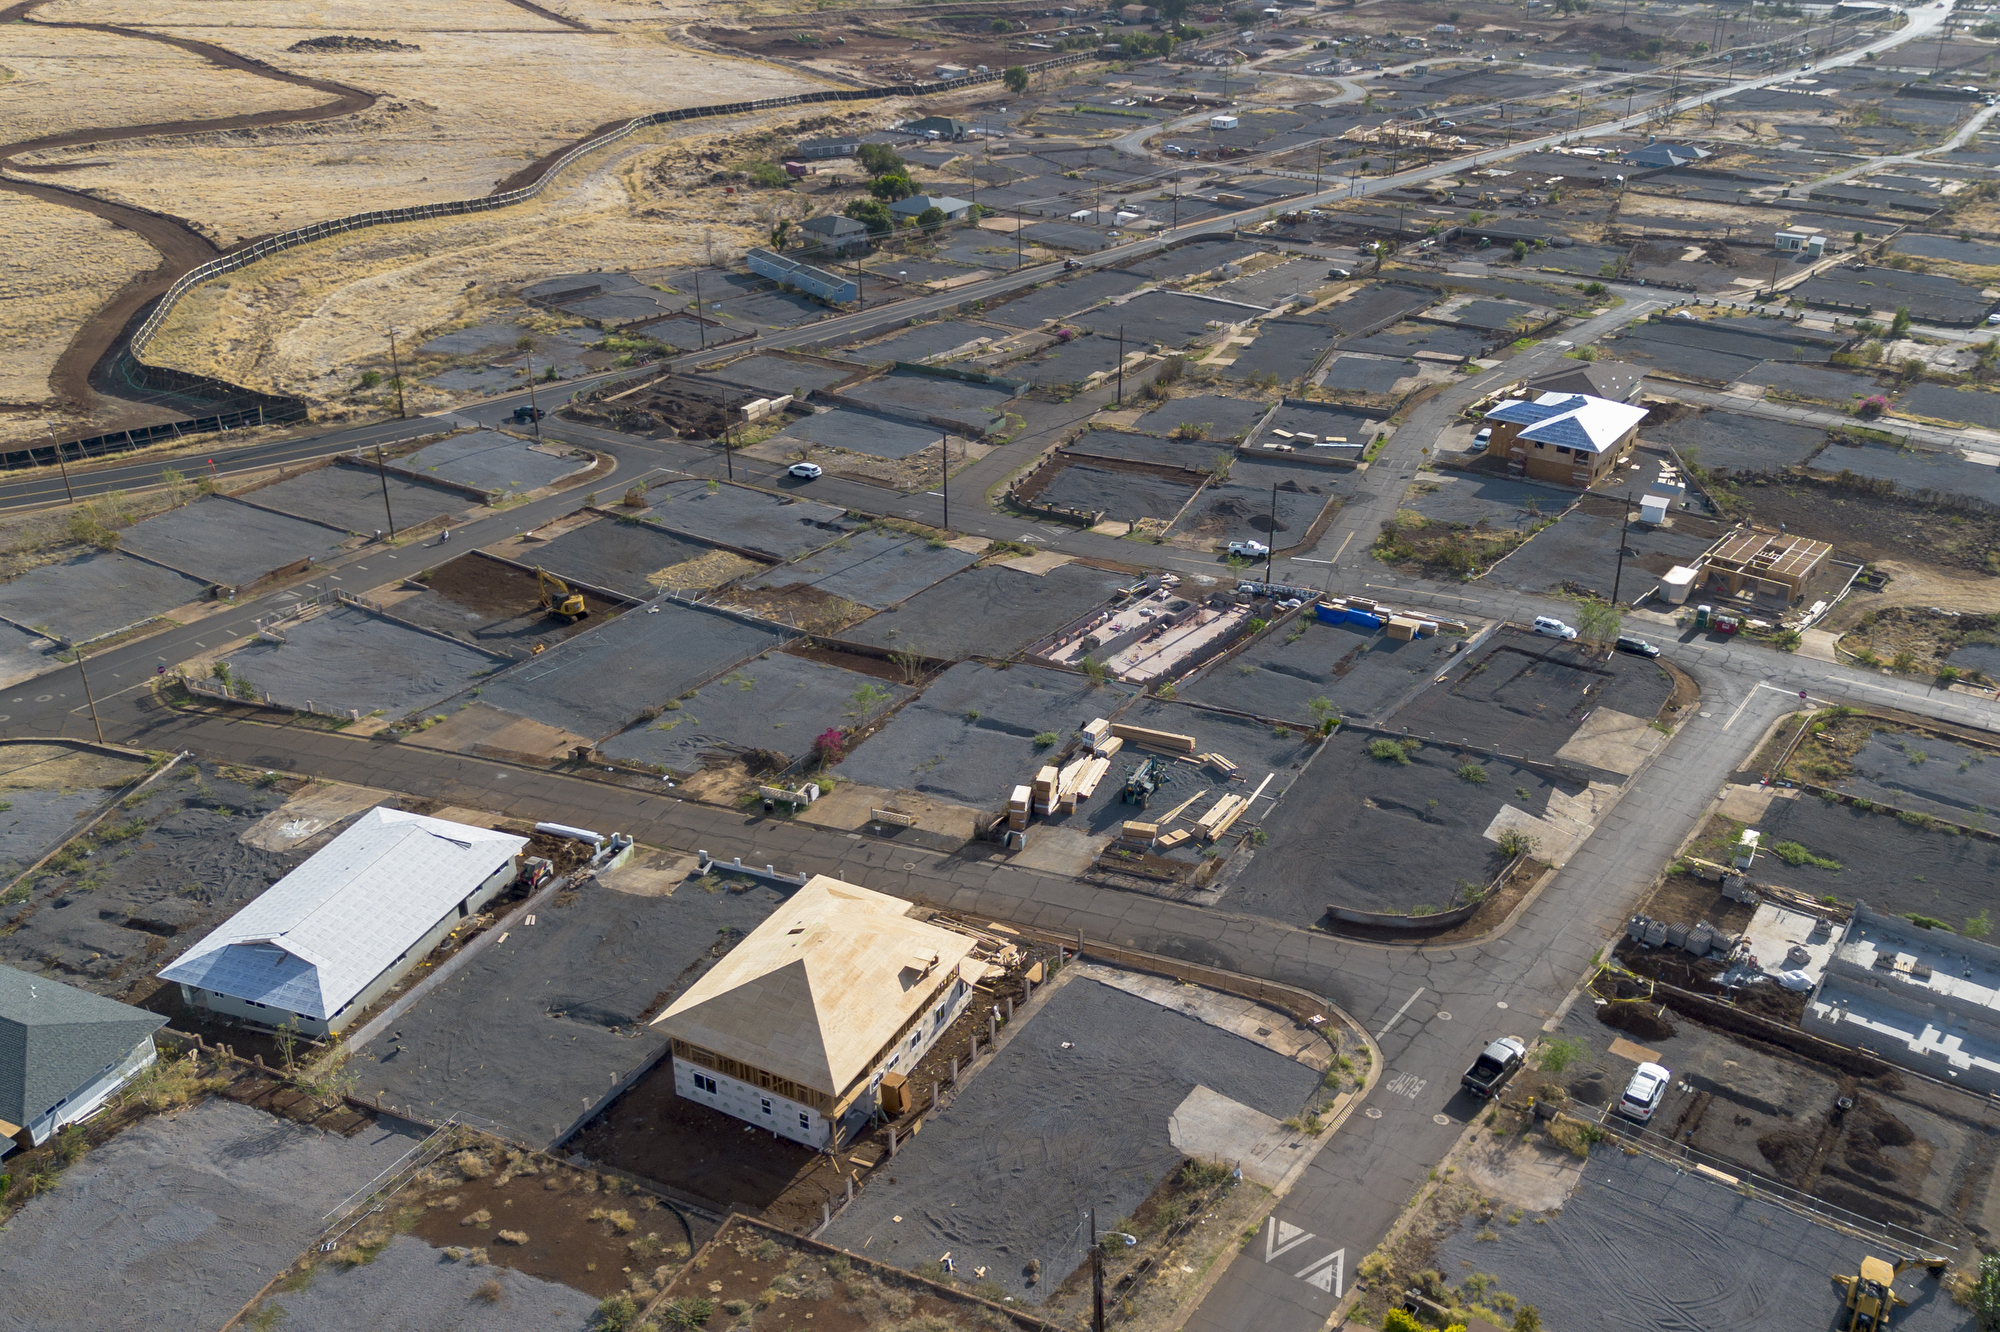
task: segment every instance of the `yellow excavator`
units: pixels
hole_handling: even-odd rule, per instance
[[[1844,1289],[1847,1319],[1839,1325],[1843,1332],[1886,1332],[1892,1310],[1909,1304],[1893,1290],[1894,1281],[1905,1271],[1918,1266],[1924,1266],[1933,1278],[1941,1278],[1947,1265],[1945,1259],[1932,1257],[1905,1258],[1895,1263],[1867,1255],[1860,1262],[1858,1274],[1838,1273],[1833,1275],[1833,1281]]]
[[[589,615],[585,600],[582,594],[575,592],[561,579],[537,567],[536,572],[540,605],[546,612],[573,621]]]

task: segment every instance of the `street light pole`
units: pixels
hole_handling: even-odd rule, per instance
[[[948,533],[950,529],[949,514],[949,433],[947,432],[941,436],[940,448],[941,447],[943,479],[942,487],[943,497],[943,529]]]
[[[404,391],[395,337],[393,328],[389,328],[388,334],[392,363],[392,370],[397,390],[399,419],[407,419]]]
[[[1619,604],[1619,595],[1622,582],[1622,569],[1626,552],[1626,537],[1629,527],[1631,494],[1628,492],[1625,498],[1625,503],[1617,568],[1614,578],[1614,589],[1611,601],[1614,608]]]
[[[698,272],[694,279],[695,297],[695,315],[697,322],[701,350],[705,352],[705,320],[703,315]]]
[[[385,507],[385,513],[388,519],[390,538],[394,539],[396,532],[390,500],[389,492],[386,484],[386,472],[382,447],[378,444],[377,449],[378,475],[381,485]]]
[[[54,439],[54,427],[50,426],[48,430],[65,487],[66,494],[70,503],[75,503],[75,498],[67,472],[66,463],[63,454],[63,443]]]
[[[1099,1244],[1095,1219],[1095,1210],[1093,1206],[1089,1211],[1090,1247],[1092,1270],[1092,1332],[1105,1332],[1103,1293],[1103,1274],[1101,1250]]]
[[[531,420],[535,436],[538,441],[542,437],[539,425],[540,414],[537,404],[534,383],[534,375],[532,357],[532,351],[528,351],[527,358],[528,385],[530,396]]]
[[[1122,409],[1123,397],[1123,380],[1125,360],[1124,347],[1124,327],[1121,323],[1119,328],[1118,343],[1117,384],[1117,406]]]

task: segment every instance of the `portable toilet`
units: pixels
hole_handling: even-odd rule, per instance
[[[1709,628],[1713,614],[1712,606],[1705,604],[1699,604],[1696,609],[1695,628],[1699,631],[1705,631]]]

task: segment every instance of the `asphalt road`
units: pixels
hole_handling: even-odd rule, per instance
[[[1772,722],[1810,695],[1812,703],[1886,704],[2000,731],[2000,710],[1991,701],[1730,641],[1688,637],[1666,643],[1667,655],[1703,687],[1698,715],[1630,788],[1594,834],[1509,931],[1475,944],[1438,948],[1368,945],[1230,913],[1078,884],[970,854],[947,855],[505,764],[291,727],[184,715],[158,708],[146,688],[156,660],[173,660],[248,630],[255,616],[290,603],[291,591],[223,610],[192,626],[103,652],[88,663],[106,739],[385,787],[535,818],[617,827],[655,845],[761,857],[782,867],[822,871],[910,898],[1135,947],[1303,986],[1339,1005],[1377,1038],[1384,1066],[1365,1104],[1280,1204],[1267,1228],[1234,1258],[1189,1328],[1301,1332],[1324,1325],[1356,1268],[1464,1128],[1471,1112],[1456,1081],[1477,1048],[1500,1031],[1528,1037],[1560,1016],[1594,953],[1616,937],[1638,896]],[[1558,605],[1477,583],[1437,585],[1387,575],[1350,546],[1400,490],[1436,421],[1408,422],[1370,473],[1381,478],[1310,554],[1277,563],[1278,575],[1477,615],[1524,619]],[[71,667],[0,694],[0,733],[92,735],[78,672]],[[620,486],[653,469],[707,476],[723,470],[713,451],[546,423],[550,433],[615,455]],[[327,572],[323,585],[369,586],[432,560],[422,546],[368,549]],[[940,310],[982,294],[963,290],[759,340],[770,347]],[[575,501],[557,495],[457,529],[461,544],[481,545],[569,510]],[[1037,524],[1035,538],[1062,550],[1131,560],[1136,547],[1074,530]],[[267,447],[301,459],[373,442],[380,425]],[[810,484],[813,497],[880,512],[886,492],[826,478]],[[984,488],[968,483],[959,529],[1017,536],[1022,522],[975,509]],[[1933,32],[1943,11],[1913,11],[1911,26],[1878,48]],[[1434,400],[1443,420],[1484,383],[1481,376]],[[938,520],[941,495],[897,498],[908,515]],[[0,503],[13,507],[49,502],[22,482],[0,489]],[[996,468],[1047,439],[1036,430],[985,460]],[[491,400],[455,414],[477,421],[512,410],[513,398]],[[1214,573],[1212,560],[1175,552],[1164,565]],[[1099,255],[1106,262],[1158,246],[1156,240]]]

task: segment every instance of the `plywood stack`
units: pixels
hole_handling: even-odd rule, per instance
[[[1120,842],[1141,845],[1149,848],[1153,845],[1159,834],[1159,825],[1155,823],[1136,821],[1125,821],[1121,826]]]
[[[1087,755],[1074,759],[1060,770],[1055,785],[1054,803],[1057,810],[1065,812],[1073,812],[1076,806],[1078,789],[1081,783],[1084,771],[1092,761]]]
[[[1237,766],[1220,754],[1211,752],[1199,756],[1201,762],[1212,768],[1225,778],[1234,777],[1238,771]]]
[[[1028,826],[1032,805],[1031,787],[1025,785],[1016,785],[1013,789],[1008,802],[1008,825],[1011,830],[1024,830]]]
[[[1224,796],[1196,821],[1204,841],[1212,843],[1224,835],[1237,818],[1248,809],[1251,801],[1249,797],[1231,794]]]
[[[1112,726],[1112,733],[1127,743],[1137,747],[1155,749],[1177,754],[1193,754],[1196,749],[1196,742],[1192,736],[1156,730],[1119,723]]]
[[[1033,813],[1046,816],[1054,811],[1058,775],[1058,771],[1053,765],[1045,765],[1038,772],[1032,784]]]
[[[1088,801],[1092,796],[1111,766],[1109,758],[1099,757],[1088,759],[1073,792],[1072,809],[1076,801]]]
[[[1123,739],[1115,736],[1107,736],[1102,742],[1093,746],[1093,753],[1098,757],[1108,759],[1116,755],[1122,748],[1125,743]]]
[[[1190,840],[1190,834],[1185,830],[1176,829],[1159,838],[1156,844],[1157,849],[1168,850]]]
[[[1112,726],[1108,720],[1096,717],[1079,730],[1081,735],[1094,752],[1101,752],[1101,747],[1105,740],[1111,736]]]

